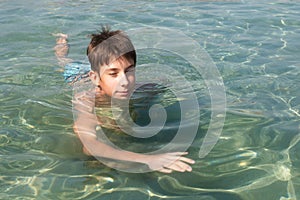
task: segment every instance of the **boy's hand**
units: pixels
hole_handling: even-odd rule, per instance
[[[189,165],[195,163],[195,161],[191,159],[182,156],[188,155],[187,154],[187,152],[173,152],[171,153],[167,153],[155,155],[149,155],[147,163],[150,169],[158,171],[165,173],[170,173],[173,171],[184,172],[186,171],[191,172],[193,168]]]

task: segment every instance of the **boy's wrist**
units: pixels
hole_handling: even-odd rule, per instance
[[[150,156],[148,155],[140,154],[136,154],[138,155],[134,156],[134,160],[132,161],[136,162],[146,164],[148,165],[150,161]]]

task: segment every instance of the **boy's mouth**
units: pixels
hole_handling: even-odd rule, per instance
[[[121,96],[128,96],[129,92],[128,90],[124,91],[117,91],[117,93]]]

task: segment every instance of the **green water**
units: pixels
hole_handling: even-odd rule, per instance
[[[296,1],[277,1],[273,2],[235,1],[173,1],[67,1],[59,0],[30,1],[4,0],[0,2],[1,37],[0,56],[1,62],[0,85],[0,199],[173,199],[209,199],[232,200],[236,199],[251,200],[300,199],[300,129],[299,66],[300,30],[299,14],[300,4]],[[108,168],[97,160],[86,156],[81,151],[81,145],[72,130],[73,118],[71,101],[72,97],[72,87],[64,82],[61,70],[54,55],[53,48],[56,39],[51,34],[61,32],[69,34],[70,51],[69,56],[75,60],[85,60],[85,49],[89,41],[87,35],[98,29],[100,24],[110,24],[112,28],[126,30],[144,27],[161,27],[180,31],[194,40],[209,54],[222,76],[226,91],[226,117],[221,136],[216,144],[206,157],[199,159],[198,154],[202,140],[208,128],[210,117],[210,98],[202,77],[193,70],[190,64],[179,56],[177,61],[173,59],[174,54],[160,50],[147,50],[139,52],[138,67],[153,63],[178,67],[178,69],[195,88],[200,107],[200,125],[197,136],[188,150],[190,157],[196,160],[191,173],[180,173],[164,174],[156,172],[137,174],[127,173]],[[175,113],[171,112],[171,124],[178,124]],[[175,41],[179,38],[169,35]]]

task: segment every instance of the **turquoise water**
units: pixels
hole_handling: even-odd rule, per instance
[[[166,1],[69,1],[57,0],[32,1],[2,0],[0,4],[1,14],[1,33],[0,116],[0,152],[1,158],[0,173],[0,199],[198,199],[245,200],[260,199],[269,200],[300,199],[300,111],[299,84],[300,66],[299,61],[300,38],[299,3],[295,1],[256,2],[252,1],[176,1],[172,2]],[[197,160],[191,173],[180,173],[164,174],[158,173],[132,174],[110,169],[99,162],[82,154],[81,145],[72,130],[73,117],[72,112],[72,88],[64,82],[61,70],[54,55],[53,48],[56,39],[51,34],[61,32],[69,34],[71,47],[69,55],[73,60],[84,60],[85,49],[89,41],[87,35],[95,31],[102,24],[109,24],[115,29],[127,30],[144,27],[164,27],[182,32],[196,41],[207,51],[216,65],[223,79],[226,91],[227,103],[226,118],[221,137],[210,153],[202,159],[197,157],[203,136],[208,128],[210,100],[201,76],[196,76],[188,63],[173,60],[171,53],[145,51],[140,53],[139,65],[158,61],[183,68],[185,76],[197,89],[197,95],[201,109],[201,125],[196,139],[189,149],[189,156]],[[174,116],[174,124],[178,123]]]

